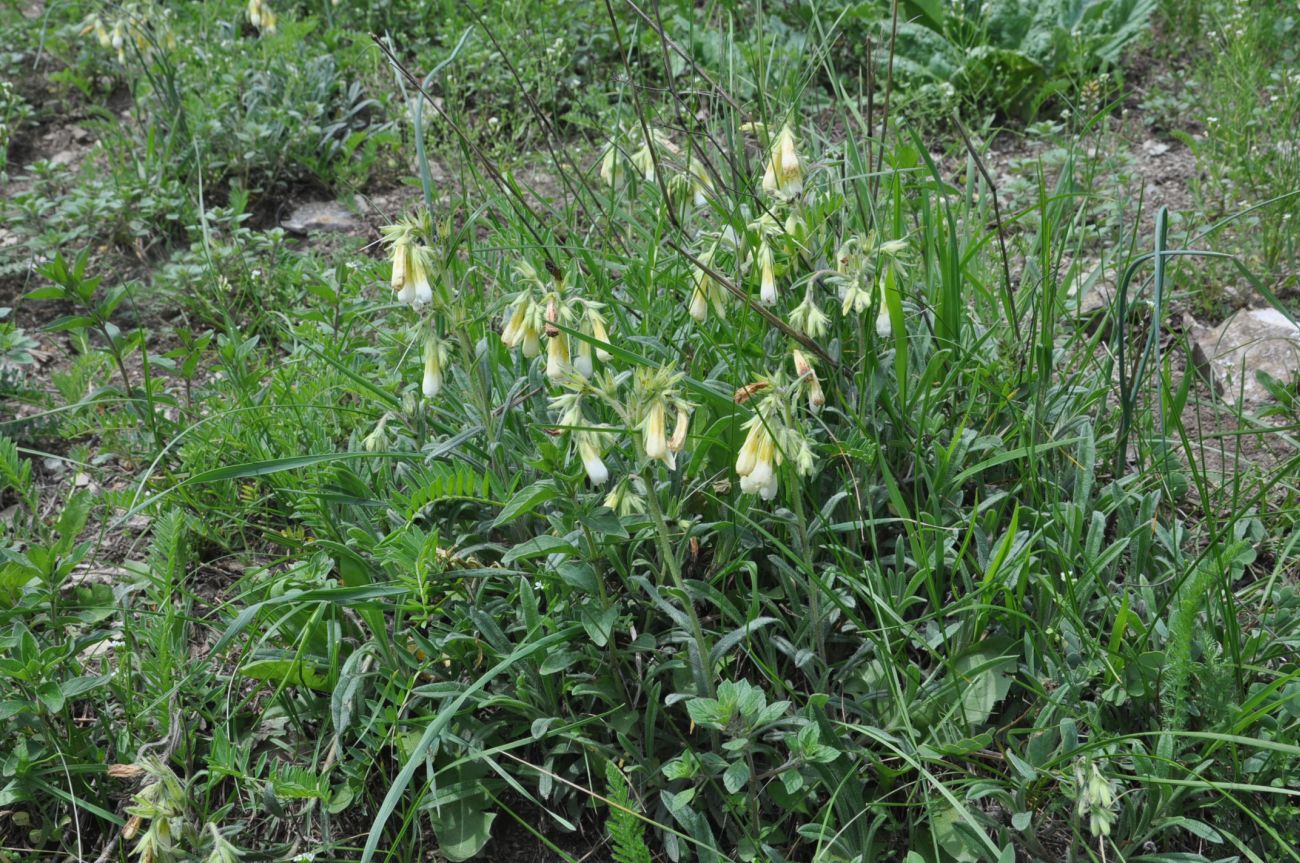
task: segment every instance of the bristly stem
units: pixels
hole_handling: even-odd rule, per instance
[[[696,656],[695,671],[697,683],[708,697],[715,698],[716,694],[712,679],[710,654],[711,648],[706,639],[692,599],[683,579],[680,563],[672,546],[671,537],[665,517],[658,501],[652,470],[647,469],[643,475],[646,486],[649,513],[656,526],[656,534],[661,557],[670,574],[674,585],[682,596],[682,602],[691,624]]]

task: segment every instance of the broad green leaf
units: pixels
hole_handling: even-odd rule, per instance
[[[727,791],[734,794],[746,785],[750,776],[750,771],[745,761],[739,760],[732,763],[723,774],[723,783]]]
[[[238,673],[242,676],[281,685],[291,685],[304,686],[321,691],[331,691],[331,686],[328,676],[316,668],[314,664],[304,660],[289,658],[268,658],[250,661],[239,668]]]
[[[542,535],[513,547],[502,558],[502,563],[508,565],[517,561],[557,553],[577,554],[577,549],[565,539],[551,535]]]
[[[987,721],[998,704],[1006,697],[1011,685],[1015,661],[1013,657],[1001,656],[991,652],[977,651],[960,658],[954,663],[960,678],[959,685],[962,711],[966,724],[979,725]]]
[[[555,482],[549,479],[536,482],[522,489],[513,496],[494,521],[491,527],[496,528],[509,523],[527,514],[543,503],[560,495],[560,491]]]

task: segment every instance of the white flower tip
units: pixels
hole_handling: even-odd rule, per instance
[[[609,477],[608,468],[601,459],[593,454],[584,460],[583,464],[589,480],[593,485],[598,486],[602,485],[608,481]]]

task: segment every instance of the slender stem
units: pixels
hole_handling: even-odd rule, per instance
[[[806,563],[811,581],[809,592],[809,609],[818,656],[825,662],[826,654],[821,604],[821,585],[817,578],[813,564],[807,529],[807,520],[801,487],[796,483],[791,483],[793,507],[796,518],[797,534],[799,551]]]
[[[695,650],[697,655],[696,674],[698,683],[710,698],[716,697],[712,679],[711,668],[707,666],[711,649],[706,640],[692,600],[684,582],[679,561],[673,548],[667,522],[659,504],[651,470],[647,469],[644,475],[651,518],[655,522],[660,553],[675,586],[682,595],[682,601],[692,626]]]

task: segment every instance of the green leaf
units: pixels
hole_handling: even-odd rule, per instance
[[[723,774],[723,783],[728,792],[734,794],[746,785],[750,776],[750,771],[745,761],[739,760],[732,763]]]
[[[959,658],[954,665],[960,676],[961,707],[966,724],[979,725],[987,721],[998,704],[1006,697],[1012,682],[1010,671],[1015,668],[1015,658],[1006,656],[1001,656],[990,651],[976,651]]]
[[[542,535],[513,547],[502,558],[502,564],[508,565],[516,561],[557,553],[576,554],[578,550],[565,539],[551,535]]]
[[[581,653],[575,650],[563,649],[548,654],[541,664],[539,670],[541,674],[551,674],[562,671],[581,659]]]
[[[466,798],[439,806],[439,811],[432,819],[441,855],[453,863],[467,860],[480,853],[491,837],[491,829],[496,813],[485,810],[476,798]]]
[[[392,782],[371,825],[360,863],[370,863],[384,835],[384,827],[401,801],[415,773],[424,763],[426,754],[434,742],[450,724],[466,702],[500,674],[534,653],[548,649],[553,645],[567,641],[579,633],[580,627],[574,625],[542,638],[537,641],[521,645],[463,690],[461,694],[440,710],[413,747],[401,770]]]
[[[597,647],[604,647],[608,642],[619,613],[617,604],[612,604],[607,608],[601,610],[593,602],[582,607],[580,617],[583,626],[588,636]]]
[[[304,686],[321,691],[331,691],[332,687],[327,674],[321,672],[314,664],[300,659],[286,658],[269,658],[250,661],[237,669],[240,675],[248,678],[270,682],[278,685],[289,685]]]
[[[930,823],[932,834],[939,847],[959,863],[977,863],[980,858],[981,847],[970,834],[963,829],[964,821],[960,812],[951,806],[935,804],[931,810]]]
[[[565,583],[574,589],[594,594],[598,592],[599,588],[596,572],[590,563],[583,561],[566,561],[555,568],[555,571]]]
[[[903,4],[908,13],[908,17],[918,20],[926,26],[940,33],[943,33],[943,21],[944,5],[938,0],[904,0]]]
[[[37,697],[50,713],[60,713],[65,705],[65,698],[59,684],[52,681],[48,681],[39,685],[36,690]]]
[[[107,683],[110,677],[106,676],[94,675],[96,676],[80,676],[63,681],[59,686],[64,699],[74,699],[86,693]]]
[[[65,295],[65,289],[59,286],[52,285],[34,289],[25,294],[23,299],[34,300],[62,299]]]
[[[559,496],[561,492],[553,480],[548,479],[536,482],[526,487],[515,494],[492,523],[492,527],[496,528],[509,523],[527,514],[543,503]]]

